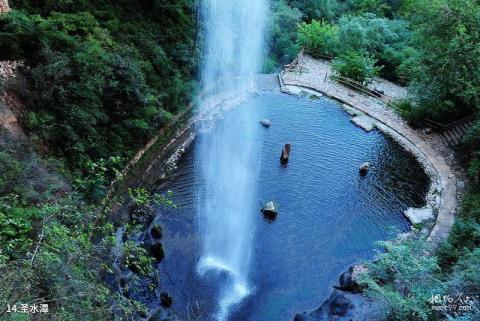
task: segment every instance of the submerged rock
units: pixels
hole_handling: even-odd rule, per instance
[[[270,120],[266,119],[262,119],[260,122],[261,125],[266,128],[269,128],[271,123]]]
[[[428,220],[434,220],[433,209],[429,207],[424,207],[426,208],[408,208],[404,213],[405,216],[409,219],[412,224],[420,224]]]
[[[150,233],[153,238],[158,239],[162,238],[162,229],[160,225],[154,225],[151,229]]]
[[[172,298],[168,293],[164,292],[162,292],[160,296],[161,305],[166,308],[170,308],[171,307],[173,303],[173,299]]]
[[[354,293],[358,293],[363,290],[357,282],[358,277],[361,273],[365,273],[368,269],[362,265],[355,265],[350,267],[348,271],[342,273],[339,279],[339,286],[333,286],[337,289]]]
[[[150,249],[149,249],[152,256],[159,262],[163,260],[165,255],[164,254],[163,246],[162,243],[158,242],[151,245],[150,244]]]
[[[280,159],[280,161],[282,165],[286,165],[288,163],[291,149],[291,145],[290,143],[286,143],[284,147],[281,154]]]
[[[370,163],[368,162],[366,162],[362,164],[359,168],[359,173],[363,176],[367,174],[369,170],[370,166]]]
[[[273,201],[269,201],[261,210],[261,211],[265,217],[271,220],[275,219],[278,214],[278,211],[276,206],[274,202]]]
[[[382,313],[383,305],[380,301],[376,301],[369,299],[361,294],[355,294],[338,290],[334,290],[330,297],[316,310],[310,312],[306,312],[295,315],[294,321],[371,321],[380,319]]]

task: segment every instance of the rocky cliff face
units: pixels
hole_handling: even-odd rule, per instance
[[[10,7],[8,5],[8,0],[0,0],[0,13],[8,12],[10,11]]]
[[[8,12],[10,11],[10,7],[8,5],[8,0],[0,0],[0,13]]]
[[[10,6],[9,8],[8,0],[0,0],[0,13],[4,13],[10,11]]]

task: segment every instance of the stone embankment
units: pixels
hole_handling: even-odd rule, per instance
[[[343,85],[330,78],[333,73],[329,61],[316,60],[306,55],[300,55],[296,61],[295,65],[282,71],[279,77],[282,91],[288,93],[297,94],[303,91],[317,92],[343,102],[343,106],[353,117],[352,121],[366,130],[377,128],[392,137],[405,148],[415,155],[431,178],[432,184],[427,200],[427,206],[434,208],[437,213],[436,221],[428,237],[428,241],[434,249],[448,237],[451,228],[454,222],[454,217],[457,207],[457,179],[455,172],[450,163],[444,156],[432,134],[431,138],[412,128],[387,104],[386,100],[404,99],[408,94],[404,88],[382,79],[375,79],[371,87],[383,92],[388,99],[380,99],[361,93]],[[463,187],[463,182],[459,182],[459,186]]]
[[[412,222],[419,223],[433,218],[432,213],[437,212],[433,227],[429,233],[427,240],[433,250],[447,238],[454,222],[454,218],[457,208],[458,198],[463,194],[464,182],[456,178],[464,175],[460,169],[456,168],[451,150],[434,134],[427,134],[411,128],[390,106],[390,101],[406,98],[407,92],[404,88],[382,79],[375,79],[370,89],[385,93],[382,99],[358,92],[335,81],[330,78],[333,72],[329,62],[317,60],[302,54],[296,59],[295,64],[284,70],[279,76],[281,91],[292,94],[325,95],[343,102],[343,107],[352,117],[352,122],[367,131],[377,128],[392,137],[405,148],[415,155],[431,179],[432,183],[426,200],[427,206],[422,209],[410,209],[405,213]],[[331,295],[317,310],[296,315],[294,321],[369,321],[379,316],[382,303],[371,299],[344,286],[344,273],[340,279],[340,286],[335,289]]]

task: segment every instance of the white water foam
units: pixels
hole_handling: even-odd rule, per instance
[[[219,321],[227,320],[232,306],[241,302],[250,292],[249,281],[250,259],[255,228],[253,217],[257,213],[255,195],[259,156],[252,147],[252,143],[258,136],[258,117],[255,113],[255,108],[242,108],[234,120],[222,124],[208,135],[200,135],[196,145],[197,171],[206,189],[199,194],[198,206],[197,229],[203,243],[201,257],[197,268],[201,276],[216,271],[227,276],[223,278],[218,278],[218,289],[220,296],[216,318]],[[241,94],[251,89],[254,77],[262,65],[265,23],[267,7],[266,0],[203,0],[201,9],[204,40],[204,56],[202,68],[202,85],[205,97],[198,112],[201,113],[206,107],[209,97],[228,92]]]

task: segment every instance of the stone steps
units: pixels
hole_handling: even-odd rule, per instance
[[[443,142],[448,145],[454,146],[459,144],[462,140],[465,135],[474,124],[474,121],[469,120],[471,121],[464,122],[450,128],[442,132],[441,137]]]

